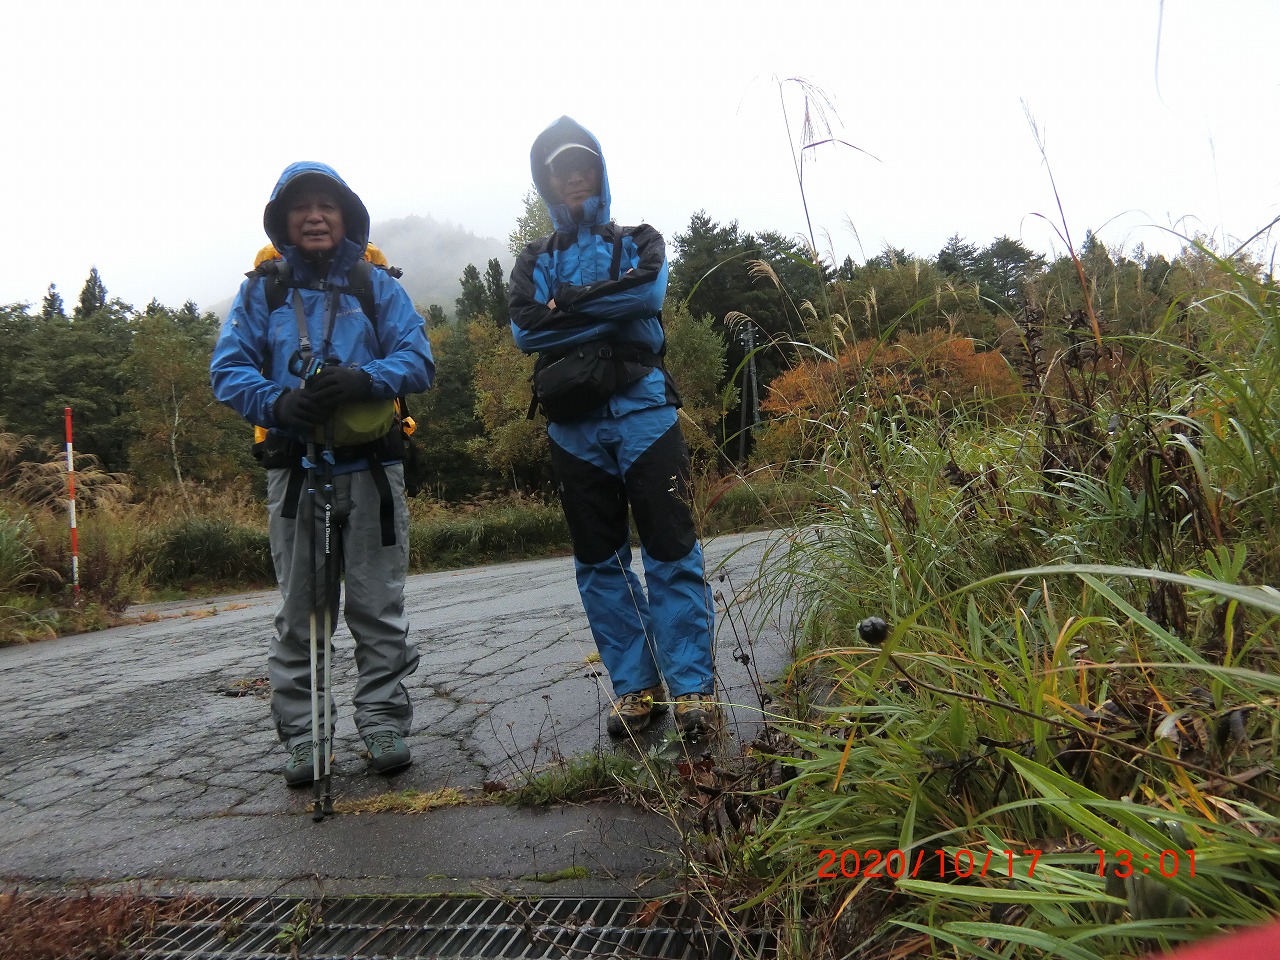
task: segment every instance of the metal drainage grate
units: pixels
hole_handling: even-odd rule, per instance
[[[652,958],[656,960],[734,960],[738,958],[768,958],[774,955],[773,938],[761,930],[736,931],[731,937],[698,905],[668,902],[649,915],[643,901],[619,898],[512,900],[439,898],[361,898],[319,899],[281,898],[214,898],[203,902],[209,909],[191,912],[187,918],[160,926],[141,948],[147,960],[281,960],[296,943],[298,955],[313,960],[421,960],[425,958],[522,958],[526,960],[588,960],[595,958]],[[307,916],[319,918],[306,928]]]

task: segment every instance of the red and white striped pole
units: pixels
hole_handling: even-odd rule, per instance
[[[68,405],[65,409],[66,456],[68,478],[70,535],[71,544],[73,591],[76,602],[80,597],[80,590],[78,566],[78,550],[75,491],[73,449],[72,436],[72,410]]]

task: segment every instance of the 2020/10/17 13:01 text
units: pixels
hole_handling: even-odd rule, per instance
[[[1031,878],[1044,851],[1039,849],[974,851],[962,848],[951,851],[939,848],[932,850],[919,849],[913,851],[868,849],[864,851],[824,849],[819,852],[818,877],[824,879],[866,877],[913,878],[923,876],[929,879],[952,877],[961,878],[1005,875],[1010,878],[1024,875]],[[1126,848],[1110,851],[1099,849],[1092,852],[1098,857],[1097,875],[1125,878],[1138,874],[1158,874],[1166,877],[1195,876],[1195,849],[1132,852]]]

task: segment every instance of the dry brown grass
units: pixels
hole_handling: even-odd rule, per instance
[[[0,893],[0,956],[8,960],[112,960],[136,955],[132,949],[151,935],[160,924],[203,915],[212,909],[210,905],[196,898],[160,899],[130,893],[104,894],[87,893],[72,897],[44,896],[15,892]]]
[[[440,808],[464,805],[475,802],[454,788],[447,787],[428,792],[412,789],[390,792],[367,798],[348,801],[339,801],[335,806],[336,812],[353,814],[366,813],[423,813]]]

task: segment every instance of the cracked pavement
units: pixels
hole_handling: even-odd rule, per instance
[[[660,884],[678,862],[678,837],[670,822],[656,814],[617,802],[529,809],[477,803],[418,814],[339,814],[317,825],[308,814],[311,790],[287,790],[280,773],[285,754],[274,733],[265,692],[265,656],[279,595],[274,591],[130,609],[133,625],[0,650],[0,879],[5,888],[51,891],[125,885],[153,892],[200,890],[245,893],[434,893],[467,890],[549,893],[532,875],[585,867],[588,877],[554,885],[572,895],[632,893],[647,881]],[[344,624],[335,631],[334,684],[337,710],[333,794],[339,805],[409,788],[428,792],[449,786],[479,797],[487,781],[514,784],[558,760],[604,751],[640,752],[659,749],[671,732],[670,712],[632,744],[613,741],[603,730],[610,694],[576,592],[569,557],[412,576],[406,589],[412,635],[422,659],[409,684],[416,712],[409,741],[415,763],[391,779],[370,774],[350,712],[354,646]],[[753,584],[774,535],[758,533],[716,538],[704,543],[717,610],[717,667],[720,698],[730,705],[723,753],[754,737],[761,711],[751,674],[772,678],[789,662],[786,628],[758,608]],[[745,646],[751,667],[739,662]]]

